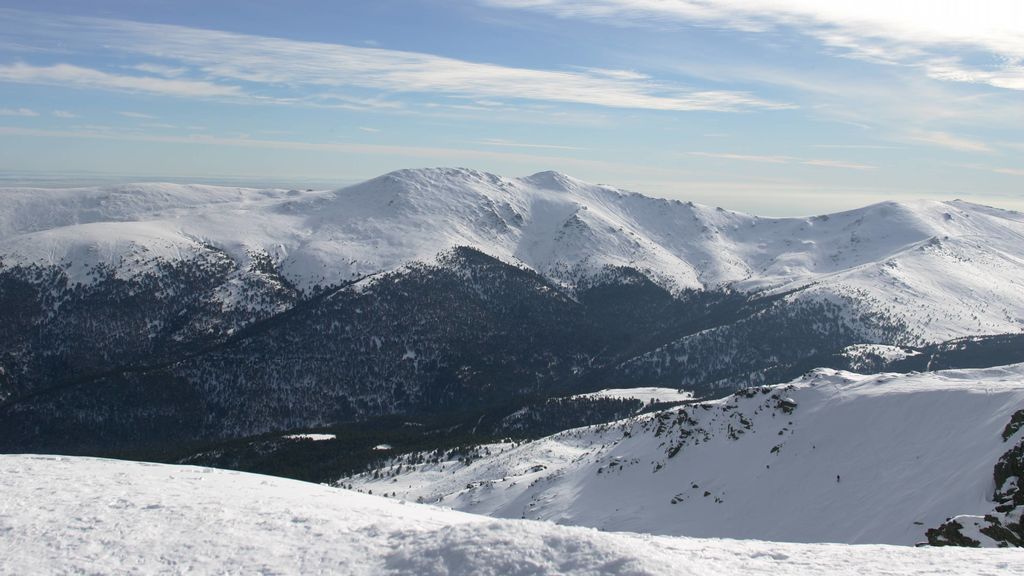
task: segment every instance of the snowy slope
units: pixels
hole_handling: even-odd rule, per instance
[[[498,444],[436,462],[405,458],[384,469],[340,480],[346,486],[498,517],[540,519],[604,529],[705,537],[751,538],[783,541],[912,544],[925,540],[925,531],[956,515],[985,513],[993,508],[993,465],[1010,446],[1000,436],[1014,411],[1024,408],[1024,364],[992,369],[867,376],[821,369],[786,385],[749,389],[721,400],[654,413],[616,423],[567,431],[524,445]]]
[[[659,537],[603,532],[539,522],[490,519],[432,507],[395,502],[318,485],[212,469],[52,456],[0,456],[0,572],[11,574],[132,573],[415,574],[419,575],[492,574],[782,574],[1023,574],[1018,551],[874,546],[817,545]]]
[[[421,169],[394,172],[348,188],[332,191],[261,190],[162,184],[68,190],[0,189],[0,261],[4,264],[49,264],[65,267],[74,282],[89,282],[85,271],[99,264],[114,268],[119,277],[130,278],[151,269],[153,258],[189,258],[209,248],[222,250],[245,267],[254,254],[267,255],[288,280],[301,288],[329,285],[396,268],[413,261],[431,261],[439,252],[457,245],[470,246],[506,261],[522,264],[570,287],[613,265],[637,268],[668,289],[734,287],[745,290],[806,290],[794,297],[857,302],[851,316],[885,314],[907,325],[906,343],[943,340],[968,334],[1020,332],[1024,324],[1024,215],[960,202],[885,203],[832,215],[804,218],[769,219],[688,203],[656,199],[547,172],[523,178],[508,178],[466,169]]]
[[[625,389],[606,389],[591,393],[577,395],[572,398],[598,398],[631,399],[639,400],[645,404],[650,403],[677,402],[693,400],[693,393],[672,388],[646,387]]]

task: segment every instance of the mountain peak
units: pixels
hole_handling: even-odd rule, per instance
[[[442,181],[463,181],[468,180],[495,183],[503,179],[500,176],[483,171],[462,167],[425,167],[421,168],[402,169],[393,171],[371,180],[388,180],[418,183],[428,183]]]
[[[549,170],[533,174],[521,179],[535,187],[543,189],[565,191],[571,191],[578,188],[585,183],[565,174],[554,170]]]

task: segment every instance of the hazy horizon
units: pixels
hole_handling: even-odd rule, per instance
[[[1023,208],[1024,117],[1019,101],[1024,85],[1024,6],[1010,1],[988,2],[982,9],[967,1],[822,3],[794,0],[784,2],[584,0],[397,0],[376,3],[180,2],[11,0],[0,11],[0,169],[5,181],[40,182],[123,182],[145,176],[172,181],[341,186],[405,167],[466,166],[512,177],[549,169],[655,196],[694,201],[759,214],[804,214],[829,212],[885,200],[959,198],[1009,208]]]

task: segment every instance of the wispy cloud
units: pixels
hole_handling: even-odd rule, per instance
[[[1013,63],[1004,63],[995,67],[981,68],[966,66],[960,60],[953,58],[937,58],[926,63],[925,68],[929,76],[935,79],[978,84],[986,84],[1000,88],[1016,90],[1024,90],[1024,59],[1019,59]]]
[[[174,67],[161,64],[149,63],[133,64],[130,68],[138,71],[170,78],[176,78],[185,75],[189,70],[184,67]]]
[[[1008,175],[1024,177],[1024,169],[1018,168],[1014,168],[998,167],[991,170],[997,173]]]
[[[79,117],[78,115],[69,111],[63,110],[54,110],[50,113],[55,117],[65,119],[70,119]]]
[[[790,158],[785,156],[773,155],[754,155],[730,153],[702,152],[695,151],[687,153],[692,156],[752,162],[780,164],[790,163]]]
[[[41,15],[17,11],[2,11],[5,16],[24,21],[36,34],[58,37],[127,54],[174,62],[176,66],[197,70],[203,79],[168,78],[164,69],[145,64],[145,71],[159,76],[123,75],[66,64],[44,67],[17,64],[0,67],[0,81],[62,84],[71,86],[157,92],[180,96],[215,97],[243,97],[242,84],[294,89],[296,102],[327,100],[340,88],[369,89],[393,94],[426,93],[477,100],[494,98],[582,104],[605,107],[674,111],[730,111],[791,108],[789,103],[771,101],[743,91],[703,90],[661,82],[633,72],[601,70],[546,70],[511,67],[411,52],[293,40],[176,26],[93,18]]]
[[[5,82],[67,86],[79,88],[90,88],[191,97],[242,97],[242,91],[236,86],[221,85],[201,80],[171,79],[148,76],[139,76],[115,74],[69,64],[59,64],[48,66],[36,66],[25,63],[16,63],[7,65],[0,65],[0,82]]]
[[[518,148],[548,149],[551,150],[586,150],[586,148],[571,146],[540,143],[525,143],[493,138],[479,141],[474,143],[481,145],[501,147]]]
[[[854,149],[877,150],[893,150],[900,149],[900,147],[891,145],[867,144],[814,144],[810,146],[815,148],[832,149]]]
[[[136,131],[128,131],[108,126],[83,126],[69,130],[38,129],[9,126],[0,126],[0,135],[128,141],[133,142],[174,143],[181,144],[330,152],[350,154],[372,154],[411,158],[422,158],[449,161],[453,158],[476,159],[496,159],[548,164],[551,157],[518,152],[496,151],[466,148],[430,147],[379,144],[316,142],[253,138],[246,135],[227,136],[155,134]],[[610,163],[573,158],[561,158],[560,163],[570,166],[607,167]]]
[[[705,152],[697,151],[688,153],[692,156],[747,162],[778,164],[790,164],[857,170],[874,170],[874,166],[866,164],[830,159],[816,159],[779,155],[755,155],[720,152]]]
[[[119,111],[118,114],[125,117],[136,119],[145,119],[152,120],[157,118],[156,116],[144,113],[137,112],[133,111]]]
[[[1024,177],[1024,168],[1009,167],[1001,166],[993,166],[985,164],[975,163],[966,163],[957,165],[958,167],[985,172],[1013,176]]]
[[[784,29],[795,30],[820,42],[824,48],[840,55],[886,64],[910,64],[920,66],[933,78],[987,84],[1002,88],[1024,90],[1024,4],[1016,0],[988,0],[981,5],[973,0],[949,0],[893,2],[889,0],[860,0],[856,2],[838,2],[802,0],[607,0],[477,0],[485,5],[545,12],[561,18],[581,18],[617,24],[624,22],[644,22],[658,24],[673,22],[734,29],[749,32],[763,32]],[[984,68],[969,64],[969,55],[976,52],[998,55],[997,63],[988,62]]]
[[[963,152],[984,153],[990,153],[994,151],[992,147],[984,142],[965,137],[959,136],[941,131],[916,131],[906,135],[906,139],[917,142]]]
[[[361,126],[357,128],[363,132],[372,133],[377,133],[381,132],[381,130],[377,128]]]
[[[21,107],[23,108],[0,108],[0,116],[34,117],[40,115],[32,109]]]

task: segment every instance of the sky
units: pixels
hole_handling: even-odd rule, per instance
[[[319,188],[347,185],[399,168],[461,165],[513,177],[550,169],[651,195],[688,200],[765,215],[799,215],[841,210],[883,200],[959,199],[1024,210],[1024,3],[1017,0],[859,0],[855,2],[796,0],[383,0],[372,1],[298,0],[0,0],[0,183],[56,185],[160,180]]]

